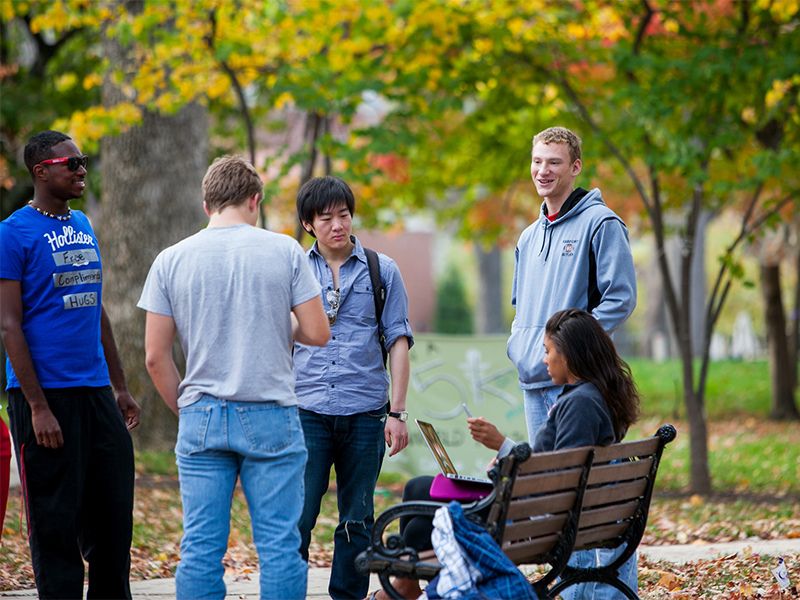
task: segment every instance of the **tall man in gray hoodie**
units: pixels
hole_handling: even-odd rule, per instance
[[[626,226],[616,214],[606,206],[597,187],[589,191],[574,185],[582,167],[580,137],[564,127],[550,127],[533,137],[531,175],[537,192],[543,199],[539,218],[523,231],[516,246],[512,299],[516,312],[508,342],[508,355],[517,368],[524,399],[529,438],[533,439],[562,390],[562,386],[554,386],[543,363],[543,335],[546,322],[554,312],[575,307],[590,312],[610,334],[627,319],[636,306],[636,279]]]

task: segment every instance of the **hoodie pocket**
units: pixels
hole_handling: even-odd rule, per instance
[[[544,350],[543,344],[544,326],[536,326],[524,327],[513,325],[507,346],[507,355],[517,369],[520,382],[524,384],[549,381],[545,365],[543,364]]]

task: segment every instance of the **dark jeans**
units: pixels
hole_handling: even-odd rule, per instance
[[[334,534],[334,552],[328,591],[332,598],[364,598],[368,592],[369,576],[357,573],[354,563],[356,556],[367,548],[374,520],[373,495],[385,451],[384,428],[386,411],[384,407],[373,412],[344,416],[324,415],[300,409],[300,416],[308,451],[308,459],[305,472],[305,502],[299,525],[302,540],[301,555],[307,560],[312,531],[319,513],[321,500],[328,488],[331,466],[335,468],[339,521]]]
[[[58,449],[48,449],[37,444],[32,426],[30,408],[19,388],[10,388],[8,409],[27,513],[31,556],[39,598],[83,598],[84,557],[89,564],[88,598],[131,598],[129,580],[134,478],[133,451],[131,439],[110,387],[44,389],[48,403],[62,430],[65,445]]]
[[[413,517],[401,517],[399,526],[405,545],[415,549],[419,552],[433,549],[431,538],[433,530],[433,517],[415,516]],[[411,479],[405,484],[403,494],[403,501],[431,501],[430,489],[434,478],[430,476],[419,476]],[[489,515],[489,506],[478,513],[485,520]]]

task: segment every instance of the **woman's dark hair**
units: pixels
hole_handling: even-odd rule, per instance
[[[568,369],[575,376],[596,386],[606,402],[611,414],[617,440],[622,440],[630,425],[635,422],[638,416],[640,399],[629,366],[618,354],[612,340],[596,319],[588,312],[576,309],[567,309],[553,314],[546,323],[545,333],[557,349],[565,358]]]
[[[355,210],[355,202],[353,193],[349,186],[341,178],[331,176],[313,178],[305,183],[298,192],[296,203],[298,217],[301,223],[311,223],[315,217],[340,204],[344,204],[352,217]],[[313,236],[314,232],[308,231]]]

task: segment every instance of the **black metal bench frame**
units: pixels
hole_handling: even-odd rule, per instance
[[[593,581],[612,585],[628,598],[638,598],[637,594],[618,579],[618,570],[635,552],[644,534],[656,476],[664,447],[677,437],[673,425],[663,425],[652,438],[600,447],[532,454],[528,444],[520,444],[489,473],[495,484],[490,495],[479,501],[464,505],[465,516],[485,528],[515,564],[549,564],[551,568],[531,585],[539,598],[554,598],[568,586]],[[356,559],[356,568],[362,572],[377,573],[383,588],[392,599],[403,599],[390,582],[390,576],[431,580],[441,568],[437,561],[423,557],[414,549],[406,546],[399,534],[386,534],[386,528],[403,516],[432,516],[447,503],[414,501],[402,503],[388,509],[377,518],[373,527],[370,547]],[[587,569],[571,568],[567,563],[573,551],[596,548],[618,548],[625,544],[625,550],[608,565]],[[562,577],[554,586],[549,587],[558,577]]]
[[[530,564],[549,564],[553,567],[532,585],[538,596],[546,597],[548,587],[565,567],[577,534],[581,503],[594,451],[591,447],[532,455],[528,443],[517,446],[489,473],[495,484],[492,492],[484,499],[463,506],[466,517],[484,527],[498,544],[505,543],[508,547],[507,533],[512,528],[522,529],[519,545],[513,547],[515,552],[522,552]],[[436,576],[441,567],[437,561],[424,558],[413,548],[405,546],[402,537],[397,534],[384,535],[388,526],[402,517],[415,516],[433,517],[435,511],[447,503],[427,501],[404,502],[386,510],[377,519],[373,527],[370,547],[357,558],[356,567],[362,572],[377,573],[383,588],[392,599],[403,599],[390,582],[391,576],[427,580]],[[542,520],[533,527],[539,531],[528,531],[532,516]]]

